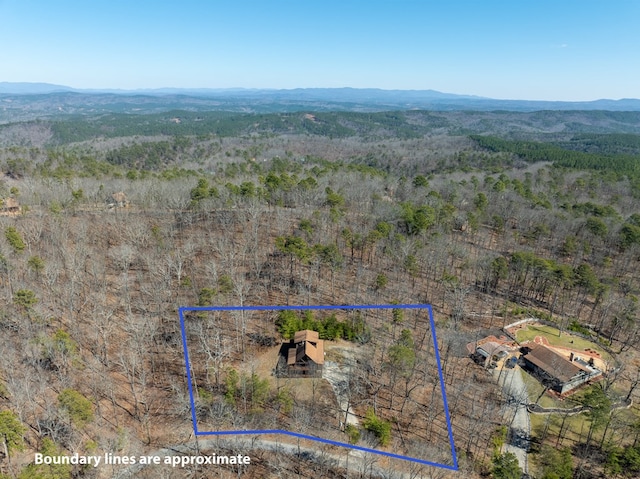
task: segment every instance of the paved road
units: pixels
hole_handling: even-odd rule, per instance
[[[258,449],[289,454],[291,455],[300,454],[318,454],[318,449],[313,449],[305,447],[299,447],[293,444],[267,440],[238,438],[234,439],[222,439],[218,438],[210,439],[203,439],[185,444],[172,446],[146,454],[148,456],[154,456],[163,458],[167,456],[197,456],[211,450],[217,450],[221,447],[229,451],[237,451],[244,455],[249,453],[252,449]],[[134,478],[136,474],[146,467],[146,465],[136,464],[110,476],[114,479]],[[334,464],[340,464],[339,459],[332,457]]]
[[[500,372],[496,371],[500,376],[500,383],[507,399],[507,407],[506,418],[510,421],[508,439],[504,451],[513,453],[518,459],[521,469],[526,473],[528,472],[527,453],[529,449],[531,430],[529,415],[527,408],[528,402],[528,394],[522,377],[522,373],[520,368],[516,366],[514,369],[504,369]]]
[[[185,444],[172,446],[146,454],[148,456],[155,456],[163,458],[167,456],[193,456],[207,454],[207,451],[224,449],[220,454],[235,455],[231,451],[245,455],[256,449],[297,456],[309,460],[321,461],[329,467],[346,469],[356,476],[389,478],[394,479],[414,479],[418,477],[415,472],[406,472],[381,468],[376,465],[377,461],[374,454],[368,458],[360,451],[352,449],[341,453],[331,453],[323,452],[321,447],[309,447],[299,446],[295,444],[263,439],[240,437],[234,439],[226,438],[203,439]],[[146,465],[137,464],[111,474],[111,479],[133,479]]]

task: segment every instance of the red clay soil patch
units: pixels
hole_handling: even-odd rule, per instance
[[[524,329],[528,328],[531,324],[532,323],[523,323],[505,329],[505,331],[513,337],[515,338],[518,331]]]
[[[534,339],[534,343],[543,345],[549,347],[550,345],[550,344],[547,338],[543,336],[536,336]]]

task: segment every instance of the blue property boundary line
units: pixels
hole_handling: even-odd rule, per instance
[[[459,469],[446,393],[445,386],[432,309],[431,304],[386,304],[382,305],[322,305],[300,306],[258,306],[182,307],[178,309],[184,351],[187,380],[190,399],[193,428],[195,436],[220,435],[273,434],[281,434],[361,451],[409,461],[455,471]],[[441,390],[451,452],[453,461],[453,465],[444,464],[359,446],[354,445],[285,430],[250,430],[228,431],[198,431],[195,403],[185,324],[185,313],[196,311],[270,311],[293,310],[356,310],[358,309],[426,309],[428,313]]]

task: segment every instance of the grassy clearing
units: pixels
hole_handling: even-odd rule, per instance
[[[540,415],[531,414],[532,431],[536,436],[545,439],[549,439],[555,444],[562,428],[562,439],[557,446],[561,447],[566,446],[571,446],[585,440],[589,427],[589,422],[587,416],[583,413],[570,416],[566,416],[562,414]],[[546,428],[546,437],[543,436]]]
[[[551,346],[555,346],[569,348],[577,350],[593,349],[597,351],[601,354],[602,359],[606,361],[610,359],[609,354],[601,349],[598,345],[592,342],[565,332],[561,332],[556,328],[545,325],[530,325],[527,327],[516,332],[516,339],[521,343],[527,341],[533,341],[536,336],[541,336],[546,338]]]
[[[584,412],[570,416],[562,414],[551,414],[547,415],[537,414],[530,414],[530,419],[533,436],[555,447],[572,446],[586,439],[590,425],[589,415]],[[627,425],[639,423],[639,411],[633,407],[628,409],[617,409],[612,412],[610,427],[606,431],[607,435],[603,442],[625,445],[633,442],[633,435]],[[586,391],[584,390],[569,400],[556,403],[556,407],[572,408]],[[593,439],[594,443],[602,442],[605,431],[604,427],[595,432]],[[562,436],[562,440],[558,441],[558,436]]]
[[[543,394],[539,401],[538,399],[543,391],[544,387],[539,381],[527,372],[523,370],[522,373],[523,380],[527,388],[530,402],[534,402],[538,400],[538,404],[543,407],[549,408],[560,407],[571,407],[571,405],[567,405],[566,402],[559,401],[548,394]]]

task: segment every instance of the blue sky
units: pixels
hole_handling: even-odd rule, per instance
[[[427,89],[497,98],[555,100],[591,100],[599,98],[640,98],[640,0],[557,0],[553,1],[431,0],[296,0],[184,0],[180,1],[144,0],[0,0],[0,81],[50,82],[81,88],[119,88],[126,89],[172,87],[245,88],[347,87],[395,89]]]

